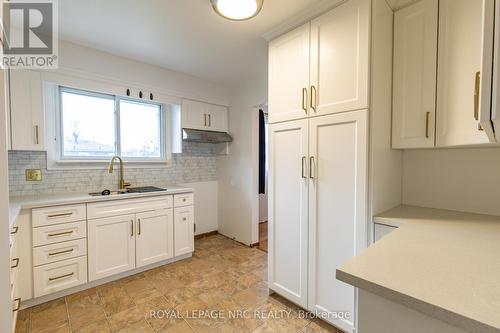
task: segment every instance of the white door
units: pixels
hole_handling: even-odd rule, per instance
[[[336,269],[358,253],[366,246],[367,164],[367,125],[368,111],[363,110],[352,112],[310,119],[310,155],[312,159],[310,176],[309,195],[309,311],[327,314],[337,311],[348,311],[351,316],[341,320],[325,317],[328,321],[342,329],[351,332],[354,325],[354,288],[336,279]]]
[[[270,42],[269,49],[269,122],[272,123],[303,118],[307,117],[308,109],[308,102],[310,47],[309,43],[310,35],[310,24],[308,23]]]
[[[136,268],[135,267],[135,214],[121,216],[88,220],[88,263],[89,281],[92,281]]]
[[[182,102],[181,109],[182,127],[192,129],[206,130],[208,127],[208,105],[205,103],[189,100],[183,100]]]
[[[438,1],[432,0],[422,0],[396,12],[394,24],[393,114],[392,144],[393,148],[413,148],[434,147],[435,143],[436,87],[438,15]]]
[[[173,209],[159,210],[136,214],[136,266],[141,267],[164,260],[172,258],[174,254],[173,247],[174,242],[173,237],[174,228],[173,227]]]
[[[39,72],[26,70],[10,70],[10,102],[11,140],[12,150],[44,150],[44,119],[42,103],[42,94],[41,77]]]
[[[269,288],[303,307],[307,307],[307,242],[308,176],[308,119],[269,125],[270,142],[269,199]]]
[[[437,108],[437,146],[441,147],[488,143],[495,140],[491,123],[491,97],[494,17],[494,0],[475,1],[465,0],[440,0],[439,5],[439,40],[438,73]]]
[[[193,206],[187,206],[185,207],[174,208],[174,255],[179,256],[185,254],[192,253],[194,250],[194,211]]]
[[[208,104],[207,112],[208,114],[208,129],[212,131],[224,132],[228,132],[227,115],[227,108],[223,106]]]
[[[311,81],[310,96],[311,116],[328,114],[346,111],[364,109],[368,108],[368,73],[369,59],[370,1],[362,0],[350,0],[319,17],[311,22],[311,70],[310,77]]]

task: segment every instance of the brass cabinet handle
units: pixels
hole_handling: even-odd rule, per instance
[[[309,159],[309,177],[312,179],[316,178],[315,177],[313,174],[314,158],[314,156],[311,156]]]
[[[61,251],[48,253],[48,256],[54,256],[62,254],[70,253],[74,251],[73,247],[72,249],[65,250]]]
[[[52,281],[57,280],[69,277],[74,275],[76,273],[72,272],[71,273],[63,275],[56,277],[50,278],[47,280]]]
[[[185,217],[183,217],[182,220],[185,221],[188,219]]]
[[[204,114],[204,126],[207,126],[207,116],[208,115]]]
[[[19,260],[19,258],[15,258],[11,260],[13,261],[11,262],[15,262],[15,264],[11,265],[10,268],[13,269],[18,267],[19,265],[20,258]]]
[[[138,219],[137,234],[140,235],[141,235],[141,221],[142,220]]]
[[[48,218],[53,218],[64,217],[73,215],[73,213],[71,212],[69,213],[63,213],[48,215]]]
[[[134,235],[134,222],[132,219],[130,222],[131,230],[131,232],[130,236],[133,237]]]
[[[17,304],[13,307],[12,311],[15,312],[19,311],[21,302],[21,298],[18,298],[14,299],[14,304]]]
[[[314,110],[312,111],[317,112],[317,91],[315,86],[313,84],[311,87],[311,94],[310,107]]]
[[[211,127],[211,114],[208,114],[208,127]]]
[[[480,93],[480,82],[481,76],[480,71],[479,71],[475,73],[475,77],[474,94],[474,118],[477,122],[479,119],[479,113]]]
[[[429,127],[430,115],[431,114],[430,112],[426,112],[425,117],[425,137],[428,138],[430,137],[429,131]]]
[[[303,179],[307,178],[307,175],[305,173],[305,164],[307,159],[306,156],[303,156],[301,160],[301,175]]]
[[[37,144],[38,146],[39,142],[39,126],[37,125],[35,125],[35,144]]]
[[[46,235],[49,237],[54,237],[59,236],[72,234],[74,232],[72,231],[65,231],[67,232],[63,232],[50,234]]]
[[[13,227],[12,231],[9,233],[12,235],[17,233],[19,229],[19,228],[20,227],[16,226],[14,227]]]
[[[307,93],[307,88],[302,88],[302,108],[305,112],[307,114],[307,97],[308,91]]]

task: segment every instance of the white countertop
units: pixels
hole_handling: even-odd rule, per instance
[[[107,201],[112,200],[117,200],[155,196],[194,192],[194,189],[180,186],[169,186],[165,191],[142,193],[129,193],[117,195],[101,196],[92,196],[87,193],[71,193],[63,194],[41,195],[14,197],[10,197],[9,210],[9,224],[12,226],[16,219],[19,213],[23,209],[27,209],[70,204]]]
[[[376,217],[374,222],[386,224],[396,221],[400,227],[349,261],[337,270],[337,279],[380,296],[470,332],[500,332],[500,217],[407,206],[400,206]]]

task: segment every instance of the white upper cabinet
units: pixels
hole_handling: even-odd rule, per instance
[[[213,131],[226,132],[228,131],[228,126],[227,107],[190,100],[182,100],[182,127],[184,128]]]
[[[437,102],[437,145],[441,147],[488,143],[494,141],[494,135],[491,120],[491,101],[493,54],[494,0],[473,1],[467,0],[440,0],[439,11],[439,40]]]
[[[307,117],[309,101],[308,95],[309,85],[310,41],[310,24],[308,23],[270,42],[269,47],[269,123],[298,119]]]
[[[392,144],[394,148],[434,147],[435,125],[436,64],[438,21],[438,2],[434,0],[422,0],[395,13],[394,28],[393,113],[393,140]]]
[[[10,71],[10,111],[11,133],[11,150],[29,150],[33,151],[40,150],[44,150],[44,118],[42,100],[42,91],[41,76],[39,72],[26,70],[15,69]]]
[[[309,89],[311,116],[328,114],[368,108],[368,84],[370,13],[370,1],[362,0],[350,0],[312,21],[311,26],[310,52],[311,56],[310,69],[310,89]]]

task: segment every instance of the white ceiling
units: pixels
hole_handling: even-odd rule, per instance
[[[212,9],[209,0],[65,0],[59,2],[60,35],[62,39],[118,55],[182,72],[225,85],[237,84],[240,80],[253,78],[267,64],[267,42],[260,36],[277,25],[319,3],[322,0],[265,0],[263,9],[258,16],[248,21],[234,22],[219,17]]]

